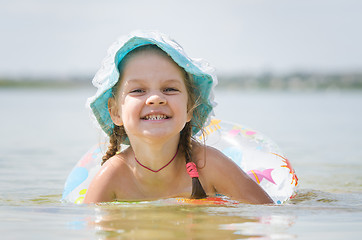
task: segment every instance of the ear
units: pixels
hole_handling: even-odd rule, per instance
[[[122,116],[121,111],[118,107],[115,99],[111,97],[108,101],[108,109],[112,120],[115,125],[122,126],[123,124],[123,123],[122,119],[121,114]]]

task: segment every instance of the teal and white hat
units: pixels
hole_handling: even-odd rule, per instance
[[[155,31],[135,31],[126,36],[122,37],[112,44],[108,51],[108,56],[104,59],[101,67],[96,74],[92,82],[94,86],[98,88],[96,94],[88,99],[86,104],[92,111],[93,115],[104,132],[109,136],[113,133],[113,129],[114,125],[111,119],[108,109],[108,100],[112,95],[112,87],[115,86],[119,79],[119,72],[118,65],[127,54],[138,47],[151,44],[156,45],[165,52],[182,68],[193,76],[193,82],[196,88],[196,96],[200,96],[200,102],[194,111],[194,115],[191,121],[193,128],[193,135],[197,134],[200,129],[194,126],[203,126],[210,121],[210,115],[213,115],[213,107],[215,106],[213,90],[217,83],[217,78],[215,74],[214,68],[209,65],[209,63],[202,59],[196,59],[188,57],[180,45],[166,35]]]

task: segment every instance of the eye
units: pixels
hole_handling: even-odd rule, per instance
[[[176,88],[172,87],[168,87],[164,89],[163,92],[168,93],[176,93],[180,91]]]
[[[130,91],[130,93],[141,94],[139,93],[144,93],[145,91],[143,89],[139,88],[138,89],[134,89]]]

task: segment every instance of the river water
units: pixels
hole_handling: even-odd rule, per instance
[[[242,91],[218,90],[215,97],[219,104],[215,111],[218,118],[247,125],[265,134],[278,143],[291,162],[299,178],[299,188],[296,198],[282,205],[270,206],[258,206],[243,204],[217,205],[202,205],[178,204],[162,201],[99,206],[73,205],[59,202],[66,177],[80,157],[93,145],[102,140],[102,136],[90,121],[88,112],[84,107],[85,99],[93,94],[94,90],[89,88],[49,89],[0,89],[0,227],[1,239],[198,239],[336,239],[359,238],[362,232],[362,91],[308,91],[300,92],[282,91]]]

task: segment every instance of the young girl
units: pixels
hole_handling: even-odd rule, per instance
[[[103,159],[102,167],[89,186],[84,202],[91,203],[114,201],[152,200],[157,199],[179,197],[203,198],[217,194],[222,194],[242,202],[259,204],[272,203],[271,199],[260,186],[256,183],[233,162],[219,151],[196,141],[192,138],[197,134],[202,134],[201,130],[208,118],[214,104],[212,100],[212,89],[217,81],[212,68],[204,61],[189,58],[178,44],[161,33],[153,32],[135,32],[113,44],[103,66],[98,72],[93,81],[98,90],[95,96],[87,100],[100,126],[110,137],[109,147]],[[121,145],[130,145],[122,150]]]

